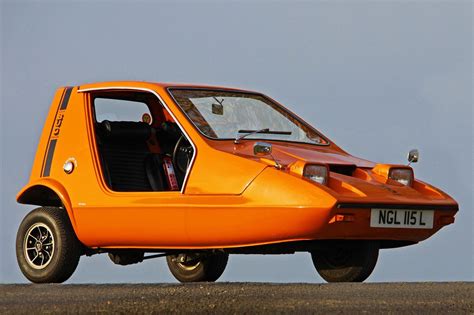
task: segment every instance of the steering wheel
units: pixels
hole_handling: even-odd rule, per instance
[[[193,153],[193,148],[190,144],[188,140],[182,134],[176,143],[173,152],[172,161],[174,166],[177,170],[183,174],[185,174],[189,164],[190,164]]]

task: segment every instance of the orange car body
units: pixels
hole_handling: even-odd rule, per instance
[[[56,93],[40,139],[29,182],[17,195],[18,202],[29,204],[44,204],[53,191],[60,200],[52,200],[67,210],[76,235],[83,244],[91,248],[195,249],[224,248],[242,248],[260,245],[318,240],[379,240],[385,242],[386,247],[412,244],[428,238],[444,226],[454,222],[454,216],[458,209],[457,203],[447,194],[432,186],[416,179],[411,188],[388,179],[388,171],[393,165],[378,164],[351,156],[331,141],[326,146],[265,140],[273,145],[273,157],[282,165],[281,169],[275,168],[272,158],[255,156],[252,149],[256,139],[246,139],[237,144],[232,141],[212,140],[202,135],[183,112],[167,89],[179,85],[138,82],[106,82],[59,89]],[[113,192],[105,183],[96,145],[90,93],[101,91],[144,91],[154,94],[166,109],[164,119],[177,122],[194,148],[194,155],[180,191],[140,192]],[[434,210],[433,229],[376,228],[370,226],[371,209],[375,207],[421,209]],[[354,171],[349,175],[331,171],[327,185],[315,184],[302,176],[303,168],[308,163],[324,164],[331,167],[354,165]],[[74,172],[68,174],[62,169],[67,160],[74,164]],[[214,89],[236,91],[222,87],[211,87]],[[199,86],[180,85],[186,87],[203,88]]]

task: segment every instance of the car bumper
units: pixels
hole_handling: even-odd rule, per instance
[[[396,241],[419,242],[428,238],[445,226],[454,223],[455,219],[454,217],[458,209],[458,204],[447,204],[443,205],[437,204],[398,204],[376,203],[337,203],[329,212],[326,224],[314,235],[315,239],[366,240],[391,240]],[[428,229],[416,228],[376,227],[371,227],[371,210],[376,208],[387,209],[412,210],[429,210],[433,211],[433,227]]]

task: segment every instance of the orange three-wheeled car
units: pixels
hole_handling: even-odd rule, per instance
[[[375,267],[380,249],[411,245],[428,238],[444,226],[453,223],[459,205],[442,191],[415,178],[410,165],[379,164],[351,156],[303,120],[269,97],[255,92],[221,87],[133,82],[108,82],[60,88],[56,93],[40,139],[29,182],[17,196],[17,202],[42,206],[27,214],[19,228],[16,244],[17,258],[21,271],[30,281],[38,283],[65,281],[72,275],[82,255],[107,253],[114,263],[122,265],[134,264],[150,258],[165,256],[171,272],[181,282],[216,281],[224,271],[230,254],[283,254],[305,251],[311,253],[315,268],[326,281],[364,281]],[[409,153],[409,162],[416,162],[419,153],[415,149]]]

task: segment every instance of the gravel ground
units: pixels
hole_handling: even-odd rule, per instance
[[[252,314],[259,313],[315,313],[326,314],[330,312],[340,314],[369,313],[401,313],[405,314],[436,313],[474,314],[474,282],[454,282],[450,283],[423,283],[305,284],[235,283],[157,284],[108,284],[68,285],[0,285],[0,314],[43,313],[198,313]]]

